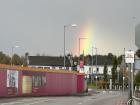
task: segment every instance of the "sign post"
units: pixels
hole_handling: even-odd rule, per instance
[[[129,71],[128,85],[129,87],[129,97],[127,98],[132,99],[133,93],[133,71],[134,57],[134,51],[128,50],[130,51],[126,51],[125,54],[125,63],[126,63],[130,64]]]
[[[134,51],[128,50],[130,51],[126,51],[125,54],[125,63],[132,63],[133,65],[134,61]]]

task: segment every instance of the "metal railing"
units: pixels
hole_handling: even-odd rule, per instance
[[[127,105],[140,105],[140,98],[138,98],[134,96],[133,95],[131,100],[130,98],[127,102]]]
[[[132,105],[140,105],[140,98],[138,98],[134,96],[132,96],[133,101]]]
[[[131,104],[133,101],[133,99],[129,99],[127,102],[127,105],[131,105]]]

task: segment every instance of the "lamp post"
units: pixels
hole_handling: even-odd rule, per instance
[[[87,38],[79,38],[79,70],[80,68],[80,41],[82,40],[89,39]],[[83,61],[84,61],[84,55],[83,56]],[[84,53],[84,51],[82,52]],[[84,70],[83,71],[84,73]],[[84,63],[84,62],[83,62],[83,63]]]
[[[125,61],[125,47],[124,50],[124,55],[122,57],[122,61],[120,67],[120,68],[122,71],[122,89],[124,92],[124,86],[125,74],[125,70],[126,66]]]
[[[96,54],[96,76],[97,74],[97,48],[95,46]]]
[[[89,39],[87,38],[79,38],[79,67],[80,65],[80,41],[85,39]]]
[[[95,49],[96,51],[96,87],[97,89],[97,48],[92,46],[92,66],[91,79],[91,86],[92,84],[92,80],[93,68],[93,49]]]
[[[13,60],[14,48],[19,48],[20,46],[15,45],[17,46],[12,46],[12,54],[11,61],[11,65],[13,65],[13,61],[12,63]]]
[[[79,58],[80,56],[80,40],[89,39],[87,38],[79,38]]]
[[[97,64],[97,48],[95,47],[92,47],[92,72],[93,70],[93,48],[96,50],[96,90],[97,88],[97,77],[98,79],[97,72],[97,67],[98,69]]]
[[[67,49],[66,52],[66,54],[68,57],[70,63],[71,69],[72,71],[73,63],[73,56],[71,51],[70,53]]]
[[[92,84],[92,80],[93,68],[93,45],[92,47],[92,65],[91,76],[91,86]]]
[[[68,25],[64,25],[64,70],[66,65],[66,64],[65,51],[65,32],[67,27],[76,27],[78,25],[74,24],[70,24]]]
[[[123,67],[123,92],[124,90],[124,86],[125,74],[125,70],[126,66],[125,61],[125,49],[124,47],[124,51],[123,62],[124,66]]]

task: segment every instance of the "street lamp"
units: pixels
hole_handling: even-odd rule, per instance
[[[79,70],[80,68],[80,41],[82,40],[89,39],[87,38],[79,38],[79,61],[78,59],[79,65]],[[84,61],[84,54],[83,56],[83,61]],[[83,69],[83,71],[84,71],[84,70]],[[83,63],[84,63],[84,62],[83,62]]]
[[[76,27],[78,25],[74,24],[70,24],[68,25],[64,25],[64,70],[66,65],[66,64],[65,51],[65,32],[67,27]]]
[[[12,46],[12,54],[11,61],[11,65],[13,65],[12,59],[13,61],[13,53],[14,55],[13,51],[14,53],[14,48],[19,48],[21,46],[19,46],[15,45],[17,46]]]
[[[93,72],[93,49],[95,49],[96,51],[96,89],[97,87],[97,77],[98,79],[97,75],[97,48],[96,47],[92,47],[92,74]]]
[[[93,69],[93,45],[92,47],[92,66],[91,77],[91,84],[92,86],[92,81]]]
[[[80,40],[89,39],[87,38],[79,38],[79,66],[80,64]]]
[[[123,92],[124,90],[124,86],[125,74],[126,65],[125,62],[125,47],[124,49],[124,55],[122,57],[122,61],[120,67],[122,71],[122,80],[123,78],[122,82]]]

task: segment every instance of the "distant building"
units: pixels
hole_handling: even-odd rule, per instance
[[[92,70],[92,66],[88,65],[85,65],[84,68],[79,68],[78,66],[78,71],[79,69],[81,73],[90,74],[96,74],[96,65],[93,65],[93,69]],[[103,74],[104,69],[104,65],[98,65],[97,68],[97,73],[99,74]],[[112,65],[109,65],[107,66],[108,70],[108,75],[112,75],[111,74]]]
[[[97,76],[98,80],[99,80],[103,79],[104,65],[98,65],[97,68],[97,73],[96,70],[96,65],[93,65],[93,67],[90,65],[85,65],[83,68],[79,68],[79,65],[78,68],[78,69],[80,73],[85,73],[88,79],[89,77],[90,79],[91,74],[95,80],[96,76]],[[107,68],[108,68],[108,72],[107,72],[109,79],[111,77],[112,73],[111,74],[112,65],[108,65]]]
[[[30,67],[41,68],[46,69],[44,68],[50,69],[54,69],[59,70],[60,69],[64,69],[64,58],[63,57],[49,56],[28,56],[28,66]],[[71,70],[71,65],[69,60],[66,56],[66,68],[67,70]]]

